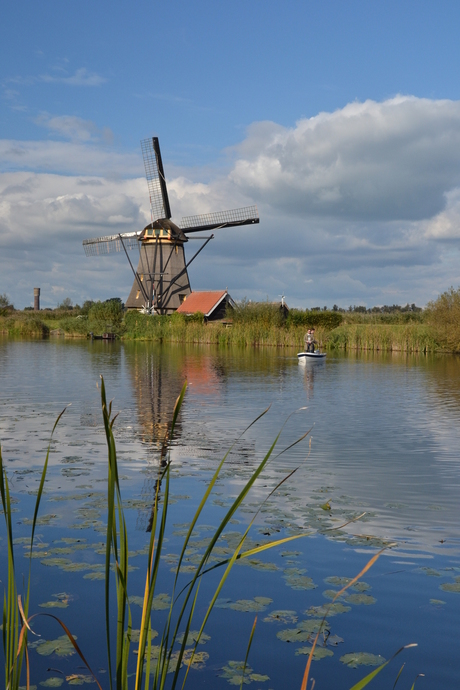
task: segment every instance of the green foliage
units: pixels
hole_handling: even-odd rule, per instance
[[[98,301],[91,306],[88,312],[88,319],[89,323],[106,323],[108,331],[112,327],[119,327],[123,318],[123,311],[121,303],[118,299],[112,299],[104,302]]]
[[[79,311],[81,315],[88,315],[91,308],[94,304],[94,300],[86,300],[80,308]]]
[[[262,327],[268,327],[273,326],[280,327],[284,325],[285,317],[280,305],[276,303],[267,302],[252,302],[245,299],[240,302],[235,310],[227,310],[227,316],[232,319],[234,324],[257,324]]]
[[[329,330],[336,328],[342,323],[343,315],[336,311],[322,311],[324,312],[308,310],[304,311],[297,309],[291,309],[287,317],[286,324],[287,327],[294,326],[302,326],[306,328],[319,327]]]
[[[8,334],[18,336],[36,336],[43,337],[49,334],[49,326],[37,316],[29,315],[28,313],[24,314],[18,313],[9,318],[6,318],[0,322],[0,331],[4,329]]]
[[[67,297],[58,305],[58,309],[66,311],[72,310],[73,308],[73,304],[72,300],[68,297]]]
[[[6,293],[2,294],[0,294],[0,316],[5,315],[14,310],[14,308],[12,304],[10,304],[9,299]]]
[[[428,304],[426,312],[426,320],[436,334],[437,338],[443,347],[453,352],[460,352],[460,286],[456,291],[452,286],[449,290],[441,294],[438,299]]]
[[[398,309],[386,311],[382,311],[378,307],[364,312],[360,312],[356,310],[342,313],[343,320],[343,324],[390,324],[400,325],[412,323],[423,323],[425,315],[423,311],[419,308],[414,311],[402,311]]]

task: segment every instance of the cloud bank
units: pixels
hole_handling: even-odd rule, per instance
[[[208,183],[200,180],[199,170],[175,170],[164,160],[173,215],[177,222],[182,216],[258,203],[261,225],[220,231],[190,269],[193,289],[228,287],[235,298],[273,299],[283,293],[292,306],[404,303],[423,304],[451,285],[460,284],[460,102],[399,96],[382,102],[352,103],[337,111],[299,121],[290,129],[269,121],[251,124],[244,140],[229,153],[228,172],[217,171]],[[140,152],[116,152],[107,133],[76,117],[41,114],[41,122],[51,136],[69,140],[24,142],[0,140],[0,157],[4,162],[0,182],[0,293],[7,292],[18,306],[30,303],[33,285],[49,286],[52,295],[70,296],[74,301],[118,295],[125,299],[133,279],[125,257],[85,259],[80,242],[88,237],[138,229],[149,219],[148,197]],[[186,249],[190,256],[199,246],[191,241]]]

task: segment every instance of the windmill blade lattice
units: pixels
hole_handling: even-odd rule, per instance
[[[205,231],[221,227],[228,227],[259,223],[258,211],[256,206],[252,206],[225,211],[216,212],[193,216],[183,217],[180,226],[184,233],[197,232],[203,230]]]
[[[151,210],[152,222],[160,219],[171,218],[171,214],[165,179],[158,138],[154,137],[141,140],[141,146],[149,192]]]
[[[125,249],[133,249],[138,247],[138,235],[137,231],[132,233],[126,233],[83,240],[83,245],[86,256],[93,256],[104,255],[122,250],[124,245]]]

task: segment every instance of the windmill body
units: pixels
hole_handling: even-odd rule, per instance
[[[256,206],[183,218],[179,227],[172,221],[168,195],[158,139],[155,137],[141,142],[150,200],[152,222],[141,231],[84,240],[83,245],[87,256],[106,254],[124,250],[134,275],[133,285],[125,305],[127,309],[136,309],[153,314],[170,314],[177,310],[191,292],[187,268],[215,235],[190,237],[188,235],[202,231],[206,232],[213,229],[258,223],[258,215]],[[187,263],[185,256],[184,245],[190,239],[199,239],[205,241]],[[136,271],[127,251],[137,246],[139,250],[139,259]]]
[[[182,238],[172,227],[172,222],[158,221],[145,227],[139,248],[139,261],[132,288],[125,305],[127,309],[144,309],[149,304],[153,305],[154,312],[160,314],[169,314],[176,310],[191,292],[190,284],[185,259],[184,244],[188,239],[182,234]]]

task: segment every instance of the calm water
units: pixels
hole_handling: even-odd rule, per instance
[[[255,613],[236,601],[264,597],[249,661],[254,673],[267,674],[271,680],[252,682],[252,688],[299,688],[307,656],[298,653],[309,643],[285,632],[312,620],[311,607],[324,605],[337,577],[353,577],[382,545],[397,542],[363,578],[370,589],[352,593],[348,612],[328,618],[330,632],[344,641],[324,648],[334,654],[312,664],[317,688],[349,688],[372,668],[349,669],[339,659],[349,653],[364,652],[390,657],[404,643],[419,642],[381,673],[370,687],[391,687],[402,663],[407,662],[400,684],[409,688],[418,672],[424,688],[458,688],[460,677],[456,646],[459,632],[460,593],[448,590],[460,575],[459,479],[460,475],[460,360],[456,358],[374,354],[328,355],[327,361],[298,364],[294,351],[245,350],[52,340],[29,342],[0,338],[0,441],[15,503],[15,535],[19,538],[17,559],[22,558],[20,538],[29,534],[33,500],[52,425],[58,413],[69,404],[53,442],[36,559],[33,563],[32,612],[49,602],[63,600],[67,607],[55,610],[72,628],[105,683],[103,582],[97,579],[104,556],[100,552],[104,538],[106,456],[97,385],[101,373],[118,415],[116,433],[132,552],[131,594],[142,594],[148,523],[162,444],[176,399],[186,379],[189,385],[171,454],[173,473],[169,539],[159,592],[168,593],[184,526],[190,520],[216,464],[251,420],[271,404],[269,412],[236,443],[202,521],[182,577],[185,585],[209,534],[286,421],[278,447],[282,450],[311,428],[308,439],[273,460],[234,522],[223,546],[231,546],[268,493],[289,471],[299,468],[262,509],[250,534],[254,542],[304,532],[311,535],[266,553],[251,567],[236,566],[222,594],[222,607],[214,610],[206,630],[211,639],[200,649],[209,655],[203,669],[192,671],[189,687],[229,688],[222,670],[230,660],[243,660]],[[79,672],[76,657],[44,656],[31,651],[33,681]],[[218,579],[211,573],[201,587],[196,628]],[[38,625],[45,640],[59,637],[57,625],[44,618]],[[0,542],[0,579],[5,580],[5,539]],[[283,620],[270,621],[271,612],[289,609]],[[155,612],[153,626],[161,631],[162,611]],[[333,530],[364,512],[366,516],[340,530]]]

